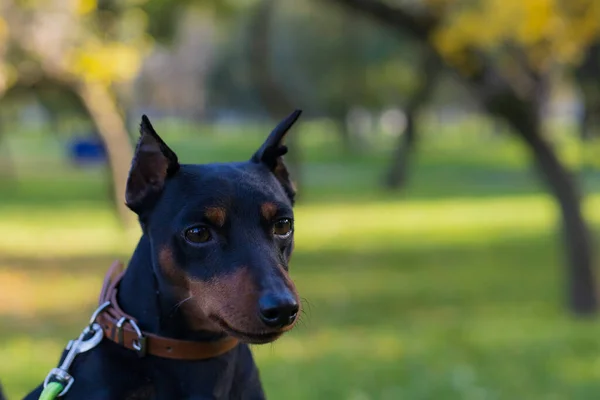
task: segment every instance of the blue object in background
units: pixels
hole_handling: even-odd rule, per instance
[[[104,164],[107,159],[106,149],[100,139],[93,137],[79,137],[72,139],[69,143],[69,157],[75,164],[82,165],[93,165]]]

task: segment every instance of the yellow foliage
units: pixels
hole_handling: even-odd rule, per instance
[[[532,45],[542,40],[552,32],[552,23],[555,16],[554,11],[555,4],[553,0],[529,0],[520,2],[522,9],[522,14],[515,15],[515,19],[522,21],[514,28],[514,39],[522,41],[526,45]]]
[[[4,91],[11,87],[16,81],[18,77],[17,71],[13,66],[8,63],[0,61],[0,95]]]
[[[151,42],[145,33],[148,22],[146,14],[139,8],[132,7],[125,10],[116,22],[116,29],[119,33],[119,39],[112,40],[105,37],[94,28],[93,15],[82,17],[80,23],[85,36],[79,38],[78,42],[73,44],[69,49],[64,59],[64,66],[69,72],[82,79],[107,85],[117,82],[132,80],[138,72],[143,58],[150,46]],[[77,0],[81,11],[86,5],[93,12],[96,6],[96,0]]]
[[[7,23],[5,19],[0,16],[0,95],[6,90],[15,82],[17,78],[17,74],[15,68],[3,57],[9,35],[9,28]]]
[[[446,9],[443,26],[435,32],[432,39],[437,48],[451,61],[458,62],[467,47],[487,51],[496,51],[506,44],[512,44],[524,49],[532,66],[542,68],[550,63],[575,64],[579,61],[583,51],[591,42],[600,36],[600,3],[596,0],[480,0],[475,3],[463,2],[458,6],[454,0],[427,0],[434,3],[445,2],[454,6]]]
[[[76,2],[76,11],[79,15],[83,15],[88,14],[92,12],[96,9],[97,5],[97,0],[75,0]]]
[[[86,80],[101,82],[107,84],[119,81],[125,81],[134,78],[138,71],[142,60],[143,52],[136,46],[116,42],[106,43],[91,42],[74,50],[70,55],[68,63],[72,72]]]
[[[8,35],[8,25],[4,19],[0,16],[0,43],[7,39]]]
[[[6,15],[0,15],[0,92],[10,86],[21,71],[12,67],[3,60],[3,45],[10,42],[12,48],[21,50],[10,53],[11,61],[15,66],[26,65],[20,62],[24,60],[40,69],[44,73],[47,66],[74,80],[85,80],[104,85],[129,81],[135,78],[140,69],[142,60],[152,46],[152,39],[147,35],[148,15],[138,6],[149,0],[119,0],[118,4],[120,8],[118,13],[104,12],[98,9],[99,0],[65,0],[50,2],[46,0],[20,0],[8,3]]]

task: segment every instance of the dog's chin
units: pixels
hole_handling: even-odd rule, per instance
[[[285,331],[263,332],[249,332],[233,328],[226,322],[222,318],[215,316],[211,316],[211,320],[217,325],[227,334],[231,336],[236,338],[242,342],[250,344],[265,344],[273,342],[282,336]]]

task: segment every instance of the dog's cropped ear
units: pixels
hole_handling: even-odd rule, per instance
[[[280,122],[270,134],[266,140],[256,153],[252,156],[251,161],[256,163],[263,164],[272,172],[282,185],[293,204],[295,194],[295,188],[289,177],[288,171],[283,161],[283,156],[287,153],[288,149],[284,144],[284,140],[287,133],[302,113],[302,110],[296,110]]]
[[[163,189],[166,179],[176,173],[179,168],[179,164],[177,156],[164,142],[155,131],[146,115],[143,115],[140,127],[140,137],[138,142],[136,148],[127,182],[126,193],[126,204],[130,209],[139,214],[142,206],[157,197]]]

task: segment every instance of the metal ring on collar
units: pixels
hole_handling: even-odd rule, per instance
[[[137,324],[134,320],[130,319],[129,318],[129,322],[136,332],[138,339],[133,341],[133,347],[137,352],[140,357],[145,355],[146,351],[146,338],[142,333]]]
[[[137,339],[133,341],[132,346],[140,356],[144,356],[146,352],[146,337],[142,333],[140,329],[135,320],[125,317],[121,317],[117,322],[115,326],[116,330],[116,334],[117,340],[120,345],[124,344],[124,340],[123,323],[128,322],[132,326],[136,333],[138,337]]]
[[[89,322],[89,326],[93,325],[93,324],[96,320],[99,314],[103,311],[109,306],[111,305],[111,302],[110,301],[106,301],[97,308],[93,313],[91,317]]]
[[[119,319],[115,326],[116,330],[117,339],[119,344],[122,345],[124,344],[124,337],[123,328],[122,330],[123,323],[128,319],[125,317],[121,317],[123,318]]]

